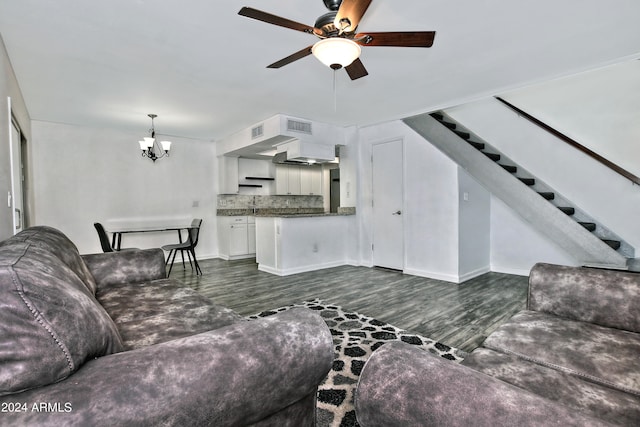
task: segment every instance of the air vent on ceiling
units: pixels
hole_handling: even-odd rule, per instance
[[[299,132],[308,134],[312,134],[312,123],[308,122],[303,122],[295,120],[289,119],[287,119],[287,130],[290,131]]]
[[[251,129],[251,138],[254,139],[258,138],[262,136],[263,136],[263,130],[264,132],[263,124],[259,124],[261,125],[256,126]]]

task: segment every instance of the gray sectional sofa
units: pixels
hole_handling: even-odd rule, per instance
[[[545,426],[640,425],[640,274],[620,271],[538,264],[530,272],[527,308],[501,326],[459,364],[435,357],[421,350],[402,343],[387,344],[376,350],[366,364],[360,377],[356,395],[356,413],[361,426]]]
[[[170,425],[223,426],[230,425],[295,426],[314,425],[317,387],[330,370],[334,355],[331,334],[322,319],[311,311],[298,309],[250,322],[230,310],[215,304],[179,282],[166,278],[163,252],[158,249],[129,251],[81,256],[73,243],[61,231],[48,227],[32,227],[0,243],[0,425],[157,426]]]

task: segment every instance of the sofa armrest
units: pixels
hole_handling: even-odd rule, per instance
[[[540,426],[558,425],[567,426],[592,426],[607,425],[605,422],[582,415],[576,411],[451,361],[440,358],[408,344],[398,342],[385,344],[374,352],[363,368],[357,387],[355,405],[358,422],[364,427],[409,426]]]
[[[128,425],[144,426],[173,425],[248,425],[280,411],[310,395],[314,398],[318,386],[330,370],[334,355],[331,333],[321,317],[307,309],[292,309],[282,313],[253,321],[244,321],[216,330],[156,345],[94,359],[64,381],[18,394],[0,397],[0,402],[27,402],[27,411],[1,415],[3,423],[21,425],[58,425],[101,426]],[[31,404],[40,402],[58,403],[61,410],[54,412],[31,412]]]
[[[98,288],[119,284],[147,282],[153,280],[167,278],[166,271],[164,253],[160,248],[155,249],[133,250],[129,250],[116,252],[82,255],[97,284]]]
[[[640,316],[637,311],[640,306],[640,274],[622,271],[580,267],[573,267],[539,263],[532,268],[529,279],[528,309],[571,319],[640,333]]]

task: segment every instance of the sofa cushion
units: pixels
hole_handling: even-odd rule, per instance
[[[476,370],[554,401],[616,424],[635,425],[640,418],[640,396],[628,393],[588,381],[583,378],[568,373],[535,363],[511,354],[503,353],[481,347],[476,349],[465,358],[462,364]]]
[[[77,275],[91,292],[95,295],[96,289],[96,283],[93,276],[84,261],[81,257],[77,248],[73,242],[67,238],[67,236],[60,231],[54,228],[46,226],[35,226],[26,229],[14,236],[0,243],[0,247],[4,245],[8,245],[18,241],[31,243],[33,245],[49,251],[57,257]]]
[[[97,295],[98,300],[116,323],[126,349],[134,349],[216,329],[245,320],[240,315],[227,308],[214,304],[211,300],[179,282],[172,279],[162,279],[138,284],[120,284],[99,288]]]
[[[375,350],[362,369],[355,396],[355,411],[360,425],[372,427],[405,426],[495,427],[543,427],[556,426],[595,427],[609,424],[563,405],[440,357],[404,342],[389,342]]]
[[[629,393],[640,395],[640,372],[638,358],[640,354],[640,334],[567,319],[539,312],[525,310],[515,315],[506,323],[501,326],[486,339],[482,346],[496,351],[512,354],[535,363],[545,366]]]
[[[573,267],[540,263],[532,268],[529,278],[528,310],[538,311],[608,327],[631,331],[640,333],[640,317],[637,310],[640,305],[640,274],[632,272],[580,267]]]
[[[86,360],[122,350],[122,343],[115,325],[90,291],[74,272],[54,254],[38,245],[28,242],[13,241],[3,245],[0,254],[0,395],[9,394],[49,384],[64,379],[79,368]]]

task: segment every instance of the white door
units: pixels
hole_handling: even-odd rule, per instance
[[[11,198],[13,214],[13,222],[14,234],[22,231],[24,224],[23,188],[23,166],[21,156],[21,135],[19,129],[13,120],[10,133],[11,177]]]
[[[373,198],[373,265],[400,270],[404,270],[404,231],[402,210],[403,206],[403,178],[404,174],[403,165],[403,144],[402,140],[397,140],[373,145],[372,164],[373,183],[372,181]]]

